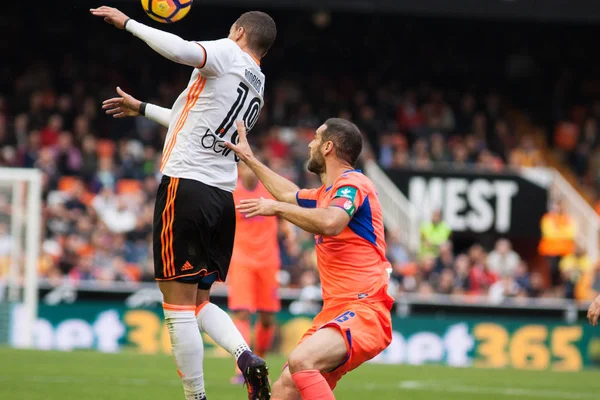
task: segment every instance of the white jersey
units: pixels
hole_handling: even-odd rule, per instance
[[[244,120],[249,131],[256,122],[263,105],[265,78],[257,62],[229,38],[214,41],[198,42],[206,51],[205,63],[193,71],[188,86],[180,95],[173,105],[168,131],[164,146],[160,172],[171,177],[193,179],[227,191],[234,191],[237,180],[237,158],[233,152],[224,146],[225,142],[238,143],[238,138],[235,120]]]

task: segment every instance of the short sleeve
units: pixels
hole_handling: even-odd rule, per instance
[[[351,218],[362,205],[367,195],[361,185],[357,182],[355,182],[348,178],[343,178],[338,180],[332,188],[333,192],[332,199],[329,206],[339,207],[346,211]]]
[[[213,41],[208,41],[196,42],[205,52],[205,56],[204,63],[197,67],[205,75],[218,77],[226,73],[230,68],[233,62],[236,52],[240,48],[231,39],[220,39]]]
[[[296,199],[299,206],[305,208],[316,208],[320,189],[300,189],[296,194]]]

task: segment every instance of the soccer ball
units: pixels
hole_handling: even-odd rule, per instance
[[[147,15],[158,22],[165,23],[172,23],[180,20],[188,14],[192,4],[192,0],[141,0],[142,6]]]

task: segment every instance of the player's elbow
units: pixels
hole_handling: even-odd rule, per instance
[[[204,60],[204,54],[199,46],[198,46],[192,42],[181,40],[178,46],[173,46],[171,50],[168,58],[177,63],[185,65],[194,66],[201,65]]]
[[[322,236],[337,236],[343,231],[344,225],[340,223],[338,219],[330,217],[324,219],[322,229]]]
[[[297,200],[296,197],[297,191],[288,191],[283,193],[282,193],[279,200],[280,201],[290,204],[297,204]]]

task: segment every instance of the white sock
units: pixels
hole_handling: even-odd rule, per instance
[[[167,304],[163,304],[163,308],[166,322],[170,336],[172,351],[183,386],[186,400],[203,400],[206,398],[205,393],[203,371],[203,361],[204,349],[201,334],[198,328],[195,316],[195,307],[191,306],[172,306]]]
[[[220,346],[226,350],[235,357],[236,361],[244,351],[249,350],[249,347],[228,314],[213,303],[209,302],[198,307],[200,310],[197,314],[197,324],[201,331],[205,332]]]

